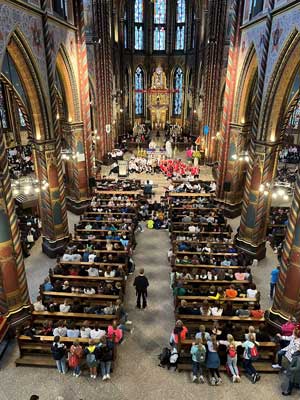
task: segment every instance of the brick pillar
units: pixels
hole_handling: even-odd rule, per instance
[[[40,210],[42,222],[42,226],[43,242],[42,247],[44,252],[50,257],[54,258],[63,251],[63,248],[68,240],[69,235],[64,193],[61,190],[61,180],[63,180],[63,173],[61,159],[61,155],[57,153],[57,144],[55,139],[49,141],[33,143],[33,150],[35,154],[36,164],[36,171],[37,177],[41,185],[40,200]]]
[[[246,184],[242,209],[240,228],[237,240],[237,245],[254,258],[260,259],[265,256],[265,251],[266,233],[271,201],[271,193],[267,186],[272,183],[276,172],[278,148],[278,143],[262,143],[252,141],[250,145],[249,156],[250,159],[247,171]]]
[[[67,190],[68,194],[67,199],[67,206],[69,210],[76,214],[81,214],[87,206],[89,202],[89,188],[86,166],[85,138],[84,123],[67,123],[64,128],[68,132],[71,139],[71,145],[72,155],[69,156],[69,160],[65,162],[66,167],[68,171],[68,177]]]
[[[19,230],[17,222],[17,217],[15,211],[15,205],[11,189],[8,165],[6,154],[4,139],[4,135],[1,131],[0,138],[0,230],[0,312],[6,315],[11,322],[17,322],[23,319],[27,314],[29,310],[29,298],[23,257]]]

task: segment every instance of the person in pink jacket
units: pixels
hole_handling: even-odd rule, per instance
[[[113,320],[112,324],[108,326],[107,332],[107,336],[111,341],[112,339],[115,344],[119,344],[123,337],[123,333],[122,329],[119,328],[116,320]]]

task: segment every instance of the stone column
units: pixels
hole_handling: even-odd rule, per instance
[[[29,312],[29,298],[23,257],[19,230],[15,210],[15,205],[11,189],[8,165],[4,141],[4,136],[1,131],[0,138],[0,312],[6,315],[12,323],[22,320]]]
[[[72,151],[69,160],[64,163],[68,171],[68,176],[69,180],[66,185],[68,195],[66,196],[67,204],[67,208],[75,214],[81,214],[87,206],[89,202],[89,192],[87,172],[86,168],[87,164],[85,148],[85,138],[84,123],[66,123],[64,127],[70,138],[70,147]]]
[[[96,37],[99,42],[95,47],[95,67],[96,71],[97,103],[98,132],[97,134],[100,138],[96,143],[95,156],[96,154],[96,160],[102,160],[107,151],[111,150],[113,145],[112,140],[112,73],[112,48],[110,31],[111,13],[111,0],[103,0],[95,2],[95,33]],[[106,125],[111,125],[111,133],[107,134],[106,131]]]
[[[270,184],[271,186],[275,175],[275,169],[277,165],[278,143],[262,143],[252,141],[250,145],[249,156],[250,159],[247,171],[246,182],[244,190],[244,196],[239,234],[237,240],[237,246],[254,258],[260,259],[265,256],[265,246],[267,225],[271,202],[271,195]]]
[[[43,250],[49,257],[53,258],[62,252],[65,245],[68,240],[69,235],[66,208],[66,203],[64,193],[61,189],[61,182],[63,182],[63,173],[60,153],[57,152],[57,144],[55,139],[43,142],[33,142],[33,150],[35,154],[37,179],[39,180],[41,187],[39,202],[42,224],[43,243],[42,246]]]
[[[78,29],[77,33],[78,55],[78,66],[80,82],[80,92],[81,106],[83,125],[83,144],[85,159],[85,163],[87,180],[93,173],[93,162],[92,157],[93,153],[92,144],[91,116],[90,109],[89,77],[88,70],[85,26],[84,17],[84,7],[83,0],[77,0],[75,8],[76,23]]]
[[[246,171],[248,166],[247,161],[240,159],[239,155],[247,148],[246,143],[249,132],[249,126],[230,123],[226,135],[226,142],[227,150],[224,149],[222,156],[220,154],[220,162],[218,172],[217,198],[223,202],[226,215],[231,218],[237,217],[241,212],[242,203],[244,188]]]
[[[223,65],[223,52],[225,40],[225,31],[227,4],[227,1],[223,1],[209,0],[208,5],[207,35],[206,37],[204,61],[204,79],[203,77],[204,94],[203,125],[208,125],[210,129],[207,139],[207,158],[212,161],[215,161],[212,157],[216,140],[211,139],[216,136],[216,126],[220,93],[220,84]]]
[[[290,315],[295,316],[299,321],[300,315],[300,175],[298,174],[296,183],[294,196],[291,207],[287,228],[285,239],[283,244],[283,248],[279,280],[276,289],[274,302],[269,313],[269,321],[277,326],[285,322]]]
[[[230,37],[230,44],[228,56],[228,62],[226,76],[224,99],[221,130],[219,142],[219,155],[217,159],[219,160],[217,186],[217,192],[216,194],[218,199],[225,202],[225,208],[228,208],[228,214],[233,217],[239,214],[240,205],[242,200],[241,193],[240,182],[235,180],[239,174],[235,171],[240,169],[236,167],[240,165],[240,161],[233,158],[234,155],[239,153],[242,148],[242,138],[240,138],[242,127],[232,122],[232,118],[236,81],[236,74],[241,33],[240,32],[240,26],[242,18],[243,8],[243,1],[234,0],[232,4],[232,13]]]

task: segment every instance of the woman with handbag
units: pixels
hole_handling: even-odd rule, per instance
[[[73,368],[73,376],[78,377],[80,376],[81,372],[80,366],[81,360],[83,356],[83,349],[81,345],[80,345],[78,341],[74,341],[70,349],[69,360],[68,358],[69,366],[72,370]]]

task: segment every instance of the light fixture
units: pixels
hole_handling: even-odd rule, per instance
[[[233,154],[231,157],[232,160],[236,160],[249,162],[250,158],[249,159],[248,151],[246,150],[242,150],[244,151],[239,152],[241,153]]]
[[[38,179],[31,177],[33,176],[26,176],[21,177],[17,180],[12,180],[11,182],[12,192],[14,197],[15,197],[22,194],[27,195],[36,195],[42,191],[40,190],[45,190],[49,187],[49,183],[45,180],[41,181],[40,183]]]

